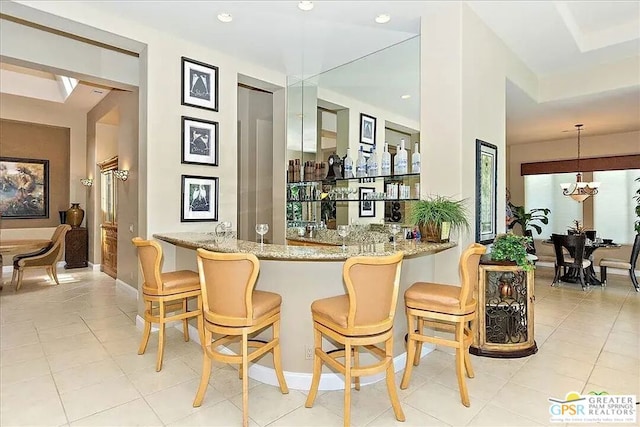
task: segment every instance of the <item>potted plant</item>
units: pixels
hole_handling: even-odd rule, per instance
[[[514,262],[525,271],[531,271],[534,267],[533,261],[528,257],[527,248],[531,241],[531,237],[512,234],[514,233],[499,234],[494,240],[491,251],[491,259],[494,261],[509,261]]]
[[[421,235],[421,241],[426,242],[445,242],[449,241],[449,235],[450,231],[469,230],[468,213],[465,204],[465,200],[454,200],[448,197],[436,195],[416,202],[412,205],[409,216],[409,221],[419,227]]]
[[[548,216],[550,209],[544,208],[538,208],[532,209],[528,212],[525,212],[524,206],[513,206],[512,204],[511,208],[513,215],[513,220],[508,226],[509,229],[513,229],[516,224],[519,224],[522,228],[523,235],[528,236],[532,236],[532,233],[529,227],[533,228],[538,234],[541,234],[542,228],[539,224],[535,224],[535,222],[539,222],[542,224],[547,225],[549,221]]]

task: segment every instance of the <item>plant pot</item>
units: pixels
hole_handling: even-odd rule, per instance
[[[79,203],[72,203],[71,207],[66,211],[66,223],[74,227],[79,227],[82,223],[85,214],[84,210],[80,208]]]
[[[418,225],[420,230],[422,242],[429,242],[442,243],[449,242],[450,236],[451,226],[449,222],[445,222],[441,224],[432,223],[420,224]]]

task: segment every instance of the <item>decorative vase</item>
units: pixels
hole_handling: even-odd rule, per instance
[[[66,223],[74,227],[79,227],[82,223],[85,214],[84,210],[80,208],[79,203],[72,203],[70,208],[66,212]]]

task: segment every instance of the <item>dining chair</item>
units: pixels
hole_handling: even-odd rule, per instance
[[[201,406],[208,386],[211,373],[212,360],[239,365],[239,372],[242,382],[243,427],[248,427],[248,373],[249,363],[269,352],[273,354],[274,368],[282,394],[288,394],[289,390],[285,380],[281,362],[280,337],[280,317],[282,298],[278,293],[255,290],[256,281],[260,271],[260,263],[256,255],[245,253],[218,253],[199,248],[197,252],[197,261],[202,290],[204,323],[203,360],[201,379],[193,404],[194,408]],[[240,340],[240,354],[231,354],[221,351],[218,347]],[[251,338],[254,334],[270,327],[272,328],[272,339],[267,342]]]
[[[640,234],[636,234],[629,261],[613,258],[602,258],[599,264],[601,275],[601,279],[603,286],[606,285],[607,279],[607,267],[616,268],[624,270],[628,270],[631,280],[636,292],[640,292],[640,287],[635,272],[637,260],[640,253]]]
[[[555,273],[552,286],[556,285],[561,279],[561,273],[564,268],[568,269],[566,274],[571,274],[577,277],[583,290],[586,290],[588,285],[585,279],[585,271],[591,264],[591,260],[585,259],[585,250],[586,236],[582,234],[564,235],[558,234],[552,234],[552,239],[554,246],[556,258]]]
[[[352,257],[347,259],[343,267],[343,279],[347,290],[347,294],[317,300],[312,303],[311,308],[314,336],[314,362],[312,382],[304,407],[312,408],[318,391],[323,363],[344,375],[344,426],[350,426],[351,389],[353,378],[355,383],[355,389],[360,391],[360,377],[385,372],[387,389],[395,416],[398,421],[405,421],[405,416],[400,405],[394,380],[393,349],[393,325],[399,289],[400,273],[403,255],[399,252],[388,256]],[[360,365],[360,349],[367,351],[380,361],[366,365]],[[323,337],[341,347],[337,350],[323,350]],[[337,359],[345,359],[343,364]]]
[[[44,267],[50,279],[59,285],[59,281],[57,275],[57,263],[61,260],[64,253],[64,246],[66,233],[71,229],[71,225],[63,224],[56,227],[52,236],[50,245],[38,251],[30,253],[16,255],[13,259],[13,271],[11,283],[17,282],[15,291],[19,290],[22,284],[24,270],[30,268],[39,268]]]
[[[400,388],[405,390],[409,385],[413,366],[418,366],[424,342],[456,348],[456,371],[461,402],[466,407],[471,406],[465,380],[465,373],[470,378],[474,377],[469,354],[469,348],[473,340],[474,323],[476,318],[477,301],[475,293],[478,282],[478,270],[480,258],[486,251],[486,246],[475,243],[468,246],[460,256],[459,265],[460,286],[448,284],[421,282],[414,283],[405,292],[404,297],[408,326],[407,355],[405,369]],[[453,339],[434,336],[424,333],[425,323],[444,328],[454,334]]]
[[[202,314],[202,305],[200,285],[200,279],[198,273],[190,270],[183,270],[167,272],[162,272],[163,255],[162,248],[157,242],[136,237],[131,240],[137,249],[139,262],[143,276],[142,295],[145,307],[144,314],[144,330],[138,352],[139,355],[144,354],[150,337],[152,323],[159,324],[159,340],[156,364],[156,371],[160,371],[162,367],[165,341],[165,327],[167,323],[181,320],[183,324],[184,341],[189,341],[188,318],[196,318],[200,340],[203,341]],[[189,310],[188,300],[196,298],[196,310]]]

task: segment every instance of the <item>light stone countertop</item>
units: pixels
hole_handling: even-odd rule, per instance
[[[444,243],[416,243],[412,241],[399,240],[395,251],[391,242],[379,242],[351,244],[347,241],[348,246],[344,249],[340,246],[294,246],[271,244],[260,245],[259,243],[231,238],[220,243],[216,242],[215,233],[201,232],[176,232],[174,233],[158,233],[153,235],[154,238],[179,246],[191,249],[202,248],[217,252],[230,253],[235,252],[255,254],[259,259],[272,260],[313,261],[343,261],[350,257],[357,256],[378,256],[389,255],[399,250],[403,252],[406,257],[434,254],[456,246],[456,242]]]

